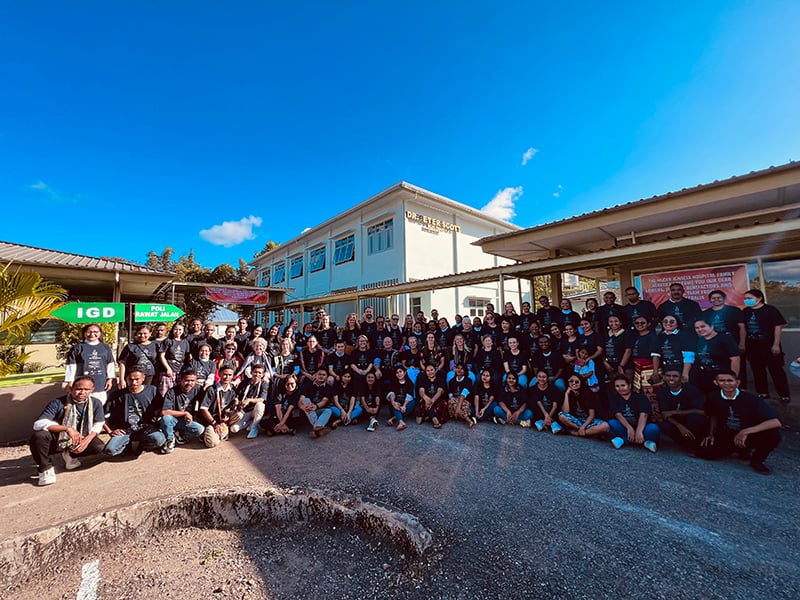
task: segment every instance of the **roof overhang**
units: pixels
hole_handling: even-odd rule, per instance
[[[564,256],[575,257],[608,249],[632,247],[639,244],[663,241],[673,241],[715,232],[734,231],[753,225],[797,219],[800,214],[800,163],[791,163],[783,166],[626,204],[519,231],[491,236],[475,242],[484,252],[518,261],[529,261]]]
[[[752,261],[758,256],[776,258],[783,256],[796,256],[800,247],[800,220],[795,219],[745,227],[647,243],[634,243],[629,246],[607,249],[575,256],[561,256],[442,276],[365,290],[356,290],[288,302],[279,308],[295,308],[420,292],[492,282],[508,278],[528,279],[553,273],[567,272],[595,278],[613,278],[613,271],[624,268],[634,273],[645,273],[678,266],[686,267],[717,262],[727,263]]]

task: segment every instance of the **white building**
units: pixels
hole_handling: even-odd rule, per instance
[[[486,237],[519,230],[517,226],[489,216],[473,208],[404,182],[400,182],[260,256],[251,263],[255,268],[257,285],[288,288],[284,310],[257,313],[256,322],[267,323],[295,318],[301,323],[312,320],[314,307],[326,306],[334,321],[341,325],[349,312],[361,314],[366,305],[374,306],[376,315],[405,314],[422,310],[428,315],[433,307],[450,319],[456,314],[482,316],[486,302],[498,303],[499,282],[455,288],[437,289],[385,298],[361,298],[359,293],[377,287],[507,264],[512,261],[485,253],[472,243]]]

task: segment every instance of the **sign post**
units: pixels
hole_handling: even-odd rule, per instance
[[[66,304],[52,312],[51,316],[55,317],[70,323],[94,323],[123,322],[125,319],[125,303],[91,303],[75,302]]]
[[[137,304],[134,305],[134,322],[169,322],[177,320],[186,313],[173,304]]]

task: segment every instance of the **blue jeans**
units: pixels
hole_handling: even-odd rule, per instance
[[[417,403],[414,399],[408,401],[406,407],[406,411],[407,412],[403,413],[395,409],[390,405],[393,417],[398,421],[403,421],[407,416],[412,415]],[[397,403],[402,406],[401,402]]]
[[[518,424],[522,421],[528,421],[532,419],[533,414],[531,410],[526,408],[519,416],[516,421],[516,424]],[[499,418],[505,421],[507,418],[506,412],[497,404],[494,409],[494,416]]]
[[[495,411],[498,407],[497,402],[492,402],[487,407],[479,421],[487,421],[491,419],[495,415]],[[472,416],[477,418],[477,414],[475,410],[474,404],[471,404],[470,409]]]
[[[111,437],[104,450],[104,454],[111,456],[117,456],[123,453],[132,440],[140,443],[140,450],[151,450],[163,446],[166,441],[164,434],[159,429],[147,432],[142,432],[128,433],[121,435]]]
[[[618,419],[610,419],[608,422],[611,432],[611,437],[618,437],[622,439],[624,443],[628,443],[628,434],[624,425]],[[643,434],[645,441],[652,441],[657,443],[660,439],[660,430],[657,424],[649,423],[644,428]]]
[[[196,421],[187,422],[184,417],[178,418],[171,415],[164,415],[160,421],[160,430],[166,439],[173,439],[175,429],[179,432],[184,440],[202,436],[204,432],[205,427]]]
[[[356,404],[351,412],[351,420],[357,419],[363,413],[363,409],[360,405]],[[342,412],[337,407],[332,405],[330,408],[332,414],[335,419],[339,419],[343,416]]]

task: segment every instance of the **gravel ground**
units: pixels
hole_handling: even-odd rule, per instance
[[[266,527],[260,545],[229,532],[194,531],[179,535],[167,534],[142,549],[144,556],[170,556],[186,567],[190,583],[204,577],[197,562],[211,546],[224,549],[219,559],[236,561],[235,575],[211,577],[194,597],[257,597],[276,598],[318,595],[328,598],[525,598],[551,596],[592,599],[625,597],[736,599],[800,597],[800,504],[797,493],[800,476],[800,435],[785,430],[783,444],[768,461],[775,474],[760,477],[737,459],[711,463],[689,458],[665,443],[656,455],[637,448],[612,449],[608,443],[549,435],[519,428],[483,425],[469,431],[462,423],[449,423],[440,431],[412,425],[403,434],[384,428],[370,435],[363,428],[339,430],[317,441],[303,436],[234,440],[214,450],[184,447],[169,456],[146,455],[124,464],[103,463],[62,475],[54,487],[36,489],[25,450],[0,449],[0,501],[12,518],[0,520],[0,535],[6,536],[145,498],[224,485],[269,484],[342,490],[413,513],[433,534],[433,545],[421,560],[408,562],[376,540],[359,539],[353,532],[306,526]],[[100,597],[150,597],[168,577],[153,574],[157,566],[143,569],[140,588],[116,588]],[[75,587],[65,594],[66,574],[59,574],[57,587],[44,587],[37,599],[75,597]],[[112,556],[134,557],[134,549],[110,549],[101,558],[105,566]],[[192,540],[171,551],[157,546],[188,537]],[[278,570],[264,558],[282,556]],[[210,586],[227,586],[220,592],[207,591]]]

